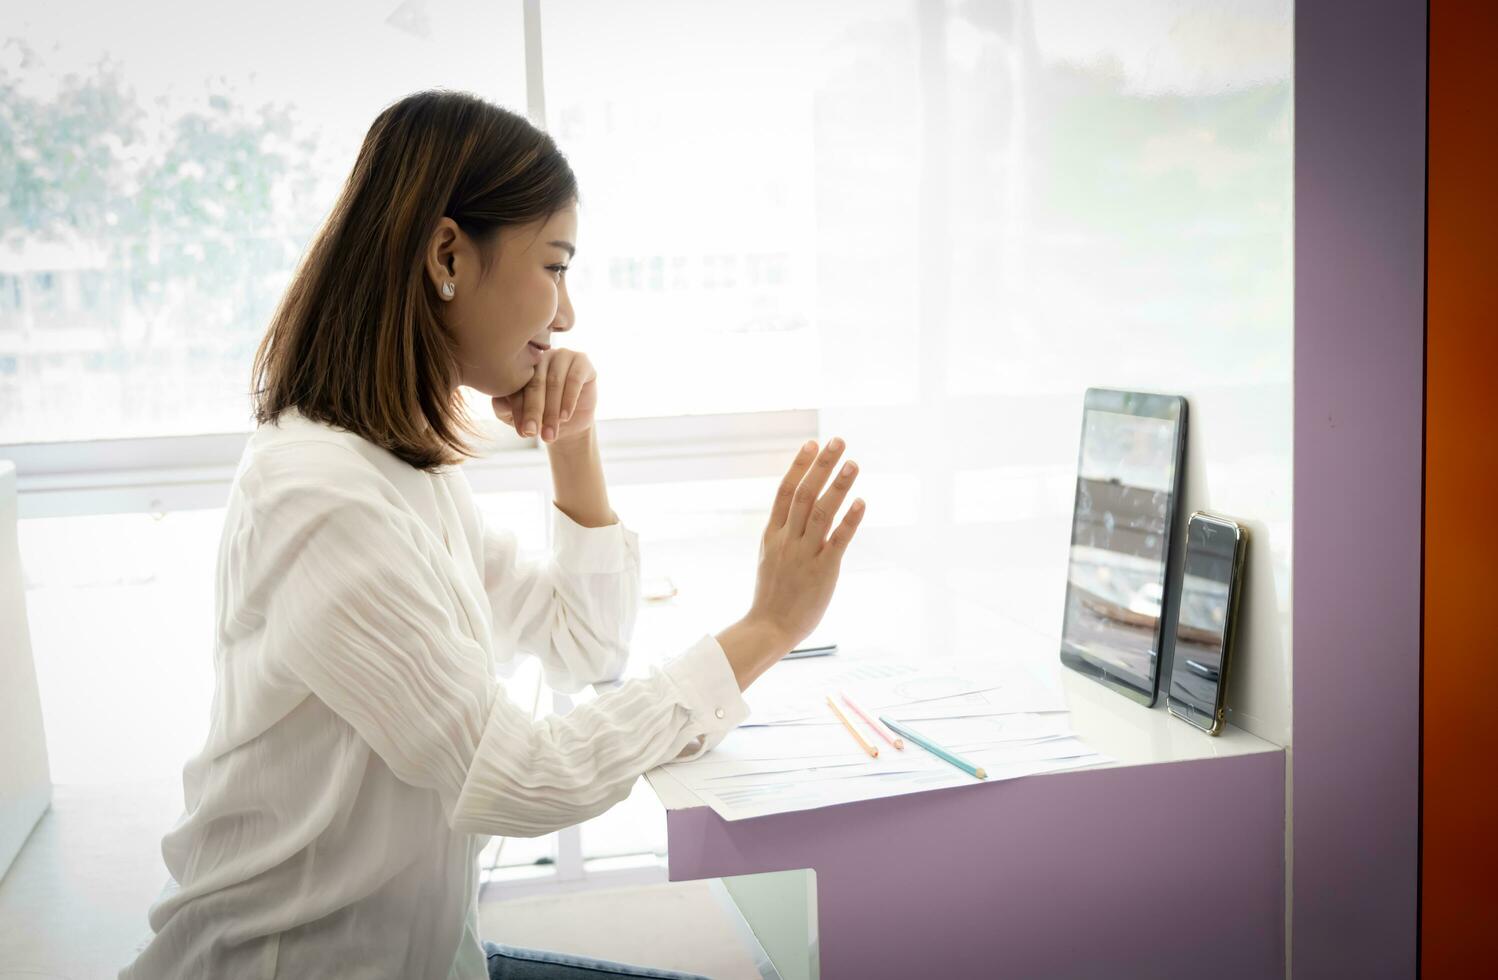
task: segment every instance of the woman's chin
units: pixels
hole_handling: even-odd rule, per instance
[[[515,375],[510,378],[492,380],[470,386],[476,391],[491,398],[498,397],[502,398],[516,394],[524,390],[534,374],[535,368],[531,366],[521,368]]]

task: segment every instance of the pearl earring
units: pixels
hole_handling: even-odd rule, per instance
[[[455,291],[455,287],[453,282],[449,281],[442,285],[442,294],[447,299],[453,298]]]

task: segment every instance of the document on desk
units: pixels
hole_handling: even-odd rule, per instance
[[[1059,758],[1019,760],[998,763],[970,750],[962,754],[984,765],[989,779],[981,781],[943,762],[941,768],[915,768],[883,773],[869,772],[838,777],[822,773],[812,777],[791,772],[730,779],[716,784],[690,787],[694,794],[726,820],[731,821],[859,801],[1012,778],[1097,764],[1111,760],[1095,752]]]
[[[871,759],[827,709],[824,698],[844,691],[868,711],[915,723],[921,734],[985,768],[991,781],[1109,762],[1074,735],[1062,692],[1023,672],[986,661],[937,661],[927,666],[887,661],[777,666],[746,692],[752,717],[702,757],[663,768],[727,821],[970,784],[979,780],[908,741],[898,751],[861,725],[859,730],[879,748],[879,755]]]
[[[688,763],[672,764],[694,773],[711,771],[721,765],[724,772],[774,771],[800,765],[834,765],[847,760],[859,762],[869,759],[839,722],[817,724],[789,724],[766,726],[742,726],[726,735],[707,755]],[[959,751],[962,746],[1067,736],[1071,734],[1068,714],[1064,713],[1012,714],[970,718],[935,719],[922,722],[920,731],[940,744]],[[912,747],[897,751],[860,725],[859,730],[881,749],[881,756],[905,756]]]
[[[1021,670],[974,661],[938,661],[925,668],[906,662],[876,660],[852,663],[782,663],[764,674],[743,696],[752,711],[744,727],[805,723],[820,724],[831,720],[824,702],[825,694],[843,691],[869,711],[886,711],[900,721],[993,715],[1014,712],[1067,711],[1061,688],[1045,684]]]

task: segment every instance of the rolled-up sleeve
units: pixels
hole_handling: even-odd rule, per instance
[[[443,546],[414,516],[388,500],[319,486],[285,487],[259,495],[252,524],[255,580],[243,584],[258,602],[266,650],[287,684],[299,683],[350,724],[400,780],[436,791],[452,828],[471,832],[533,837],[588,819],[626,797],[638,775],[664,762],[698,753],[749,714],[720,645],[708,635],[669,662],[561,715],[534,721],[508,697],[491,672],[480,595],[455,571]]]
[[[619,521],[603,527],[584,527],[552,504],[552,553],[538,558],[521,556],[515,532],[484,525],[484,581],[497,639],[496,654],[503,662],[517,652],[529,652],[540,659],[548,685],[557,691],[576,692],[588,684],[618,678],[626,664],[640,601],[640,552],[638,535]]]

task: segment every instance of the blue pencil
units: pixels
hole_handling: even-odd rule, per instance
[[[880,715],[879,720],[895,732],[908,739],[935,755],[980,779],[986,779],[986,771],[962,758],[938,746],[926,738],[884,715]]]

